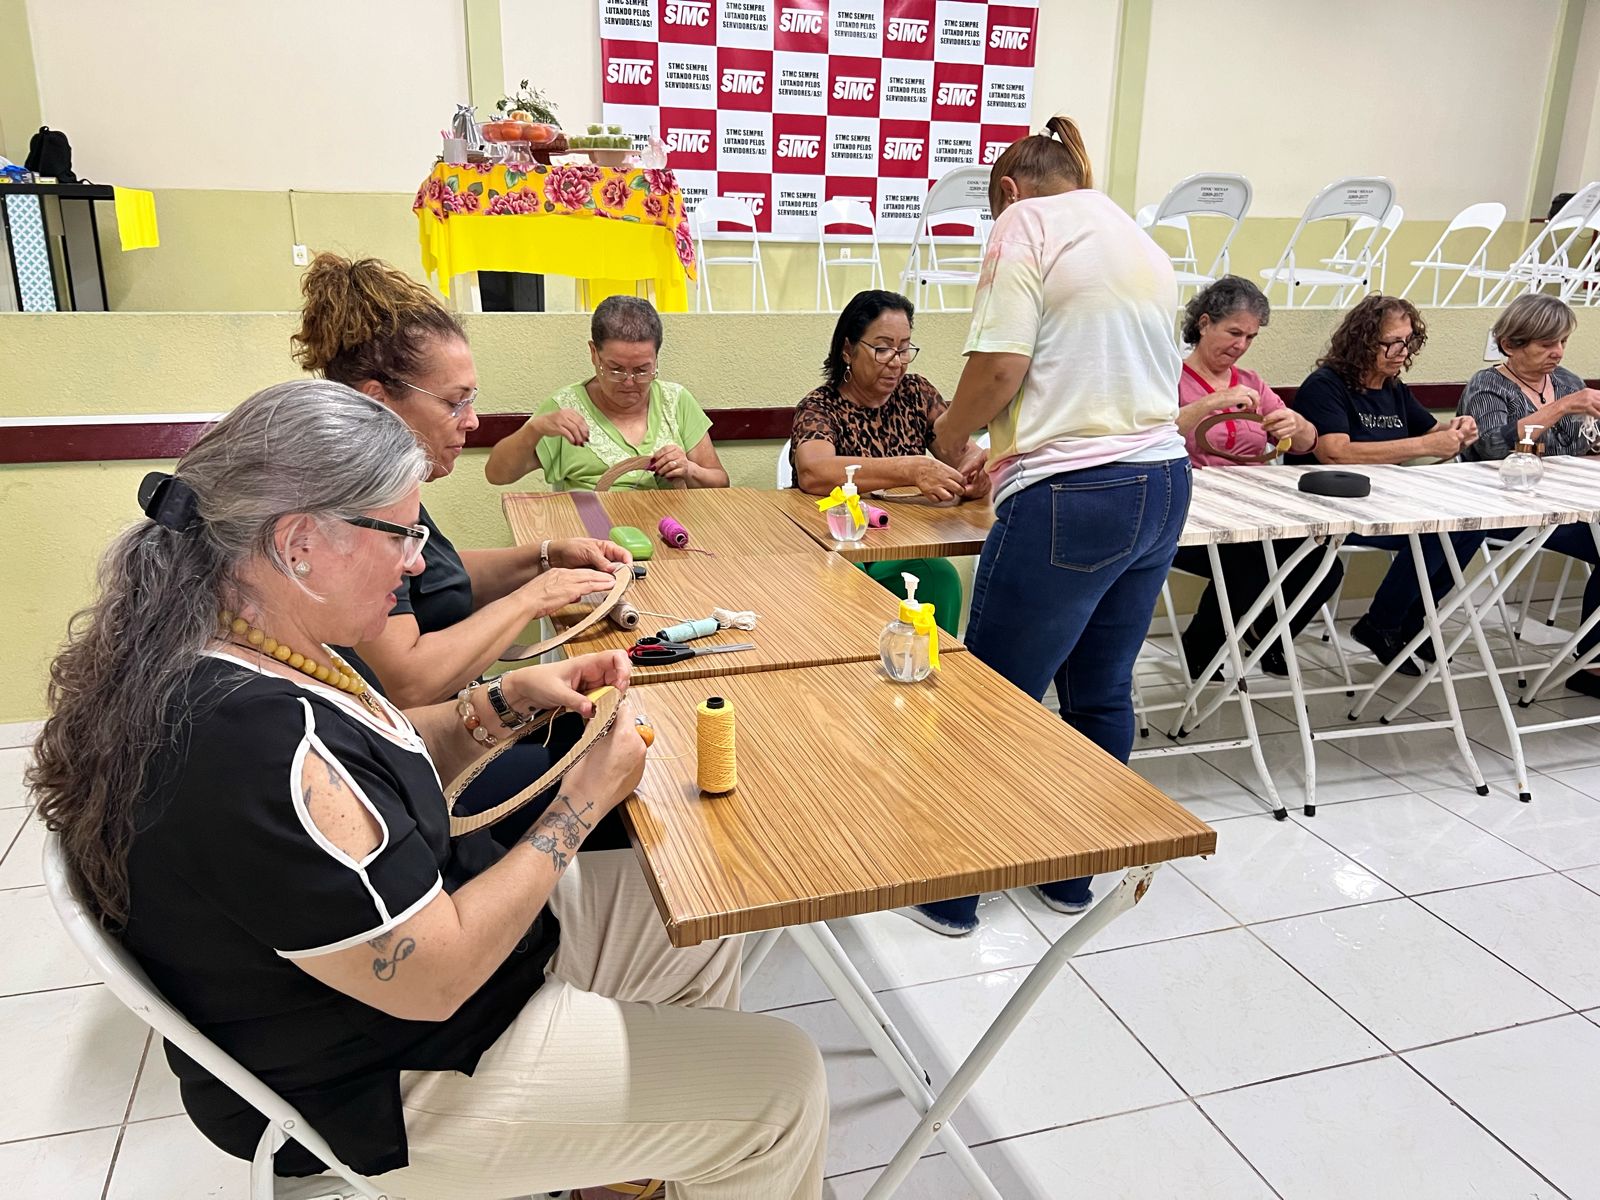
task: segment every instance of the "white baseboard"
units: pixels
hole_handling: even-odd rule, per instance
[[[42,729],[42,721],[0,724],[0,749],[17,748],[31,745]]]

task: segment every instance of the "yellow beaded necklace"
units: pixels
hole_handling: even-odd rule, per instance
[[[376,717],[382,714],[364,679],[344,659],[329,651],[332,667],[322,665],[269,636],[262,630],[226,609],[218,615],[224,632],[243,639],[250,647],[258,650],[318,681],[354,696]]]

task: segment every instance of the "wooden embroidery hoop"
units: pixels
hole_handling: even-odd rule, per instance
[[[949,508],[958,506],[965,498],[959,497],[948,500],[934,500],[915,490],[902,491],[879,490],[868,493],[868,499],[890,503],[936,508]]]
[[[459,837],[492,825],[523,806],[553,786],[611,729],[623,697],[622,693],[611,687],[604,687],[589,694],[596,709],[578,739],[545,773],[517,793],[483,812],[466,816],[449,815],[450,837]],[[451,783],[445,794],[447,807],[452,807],[466,789],[488,765],[528,735],[548,727],[562,710],[552,710],[537,717],[502,741],[491,751],[479,759]]]
[[[1195,444],[1208,453],[1240,465],[1257,465],[1270,462],[1287,452],[1289,439],[1283,439],[1277,444],[1269,443],[1259,455],[1243,455],[1214,446],[1207,438],[1210,430],[1221,424],[1233,421],[1245,421],[1265,425],[1262,414],[1247,410],[1218,412],[1207,417],[1194,429]]]
[[[571,626],[539,642],[530,644],[520,643],[508,647],[498,658],[504,662],[518,662],[537,657],[570,641],[608,616],[620,603],[633,581],[632,569],[622,569],[614,573],[612,586],[604,599],[580,620]]]
[[[611,467],[600,476],[593,489],[596,492],[608,491],[622,476],[637,470],[649,470],[653,459],[649,456],[640,455],[625,459]],[[669,481],[671,487],[681,489],[687,487],[687,481],[680,479]]]

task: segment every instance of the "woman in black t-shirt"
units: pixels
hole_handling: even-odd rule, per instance
[[[424,510],[420,520],[431,529],[424,555],[428,570],[402,583],[389,621],[356,649],[378,675],[387,694],[402,707],[440,702],[483,674],[531,622],[611,585],[610,571],[631,557],[615,543],[586,538],[550,540],[535,546],[459,551]],[[450,475],[478,421],[476,370],[463,328],[425,288],[399,270],[373,259],[352,262],[332,254],[320,254],[304,276],[301,326],[293,338],[299,363],[314,373],[350,386],[390,408],[406,422],[428,456],[428,482]]]
[[[1399,378],[1427,342],[1426,327],[1419,311],[1402,297],[1368,295],[1349,312],[1331,338],[1329,350],[1297,391],[1292,406],[1320,432],[1313,453],[1290,460],[1335,465],[1398,464],[1452,459],[1478,439],[1477,425],[1471,416],[1458,416],[1438,422]],[[1351,635],[1387,665],[1424,626],[1424,605],[1407,536],[1353,534],[1346,542],[1397,552],[1366,613],[1352,626]],[[1453,581],[1439,537],[1422,538],[1424,564],[1436,602],[1449,592]],[[1487,534],[1477,531],[1448,535],[1463,568],[1472,559]],[[1408,657],[1397,669],[1404,674],[1419,675],[1419,666]],[[1435,649],[1425,641],[1419,652],[1431,661]]]
[[[678,1196],[819,1196],[827,1105],[819,1055],[792,1024],[703,1006],[737,1005],[738,940],[681,950],[669,947],[636,862],[627,850],[582,855],[617,820],[609,814],[640,780],[645,752],[625,696],[615,724],[568,773],[512,848],[476,836],[451,840],[442,787],[540,708],[592,713],[591,690],[629,685],[625,655],[593,655],[511,673],[452,702],[399,711],[327,647],[367,641],[384,625],[402,583],[424,572],[418,489],[428,462],[409,429],[386,408],[337,383],[304,380],[255,395],[207,432],[170,475],[148,475],[139,499],[147,517],[112,544],[101,570],[102,590],[52,667],[51,714],[37,743],[29,779],[84,904],[119,935],[157,986],[204,1034],[302,1112],[345,1163],[410,1199],[539,1193],[643,1175],[678,1181]],[[168,1047],[190,1118],[221,1149],[250,1158],[267,1122],[194,1062]],[[322,1165],[292,1142],[274,1160],[281,1175],[317,1174]]]

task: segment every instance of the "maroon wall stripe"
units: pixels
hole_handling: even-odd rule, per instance
[[[179,421],[102,424],[63,423],[8,427],[0,425],[0,465],[178,458],[206,429],[205,423]],[[786,439],[792,430],[793,409],[785,407],[710,409],[713,440],[721,442]],[[472,448],[487,448],[521,427],[527,419],[527,413],[485,413],[467,443]],[[1457,405],[1464,383],[1414,383],[1410,389],[1424,405],[1433,410],[1451,411]],[[1284,401],[1292,403],[1297,387],[1275,388]],[[1590,381],[1588,386],[1600,388],[1600,381]]]

